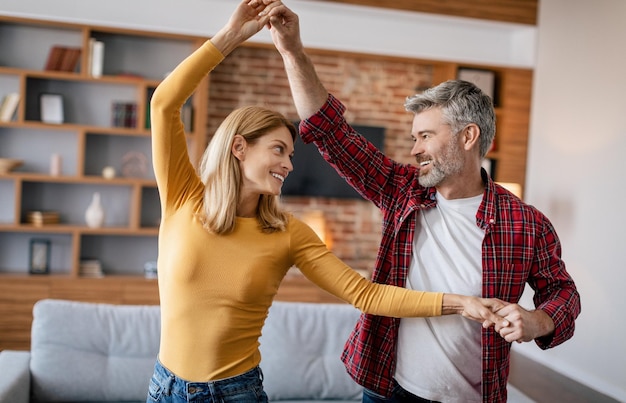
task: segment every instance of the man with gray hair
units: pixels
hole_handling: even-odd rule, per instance
[[[576,318],[580,311],[579,293],[561,258],[561,245],[555,230],[546,216],[494,182],[480,165],[495,136],[495,117],[491,99],[472,83],[457,80],[449,81],[407,99],[405,108],[414,114],[411,135],[414,144],[410,152],[416,164],[400,164],[388,158],[363,138],[344,120],[344,105],[324,88],[300,40],[298,16],[282,3],[270,11],[270,29],[274,43],[282,56],[296,107],[301,120],[300,133],[305,143],[313,142],[328,162],[357,190],[381,209],[383,216],[383,234],[373,277],[373,281],[416,289],[433,290],[502,299],[510,304],[496,312],[509,321],[508,326],[496,325],[495,330],[455,317],[400,319],[363,314],[347,342],[342,358],[350,375],[365,388],[362,402],[506,402],[510,343],[535,341],[542,349],[554,347],[572,337]],[[517,304],[527,283],[534,289],[535,310],[527,310]],[[276,0],[257,0],[267,3],[281,3]]]

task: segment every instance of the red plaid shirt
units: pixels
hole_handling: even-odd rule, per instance
[[[536,343],[543,349],[553,347],[572,337],[576,318],[580,311],[579,294],[561,259],[561,246],[555,230],[547,218],[535,208],[524,203],[493,181],[483,171],[483,178],[486,184],[484,196],[476,215],[476,224],[486,232],[482,246],[482,293],[484,297],[493,297],[514,303],[518,303],[527,282],[535,291],[534,302],[536,307],[545,311],[554,320],[555,330],[551,336],[537,339]],[[337,99],[330,95],[325,105],[314,115],[301,123],[300,132],[305,143],[314,142],[326,160],[362,195],[381,209],[383,216],[383,234],[373,276],[373,281],[404,287],[410,261],[417,211],[435,206],[435,189],[421,187],[418,183],[418,170],[415,166],[396,163],[377,150],[347,124],[343,116],[345,108]],[[399,319],[363,314],[349,338],[342,356],[342,360],[351,376],[361,385],[381,395],[390,396],[396,362],[395,358]],[[510,345],[492,329],[482,329],[482,394],[484,403],[507,402],[506,387],[509,370]]]

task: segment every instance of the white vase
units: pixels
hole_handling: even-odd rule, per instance
[[[95,191],[91,203],[88,207],[85,213],[85,218],[87,226],[91,228],[98,228],[102,226],[104,221],[104,211],[101,204],[100,193]]]

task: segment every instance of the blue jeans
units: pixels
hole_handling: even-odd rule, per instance
[[[394,386],[391,397],[385,397],[375,393],[367,389],[364,389],[362,399],[362,403],[437,403],[437,402],[419,397],[407,391],[403,388],[394,380]]]
[[[157,360],[152,378],[150,382],[146,403],[185,403],[189,402],[216,403],[268,403],[268,398],[263,389],[262,380],[263,376],[259,367],[237,376],[221,380],[206,382],[189,382],[176,376]]]

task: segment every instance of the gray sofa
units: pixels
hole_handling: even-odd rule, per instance
[[[128,306],[90,303],[47,299],[36,303],[33,312],[31,351],[17,351],[5,350],[0,353],[0,402],[13,403],[32,402],[145,401],[148,385],[153,369],[159,342],[159,310],[157,306]],[[360,401],[361,389],[347,374],[340,360],[343,345],[359,314],[351,305],[275,302],[271,309],[260,340],[265,389],[271,401],[306,403],[324,400],[351,402]]]

